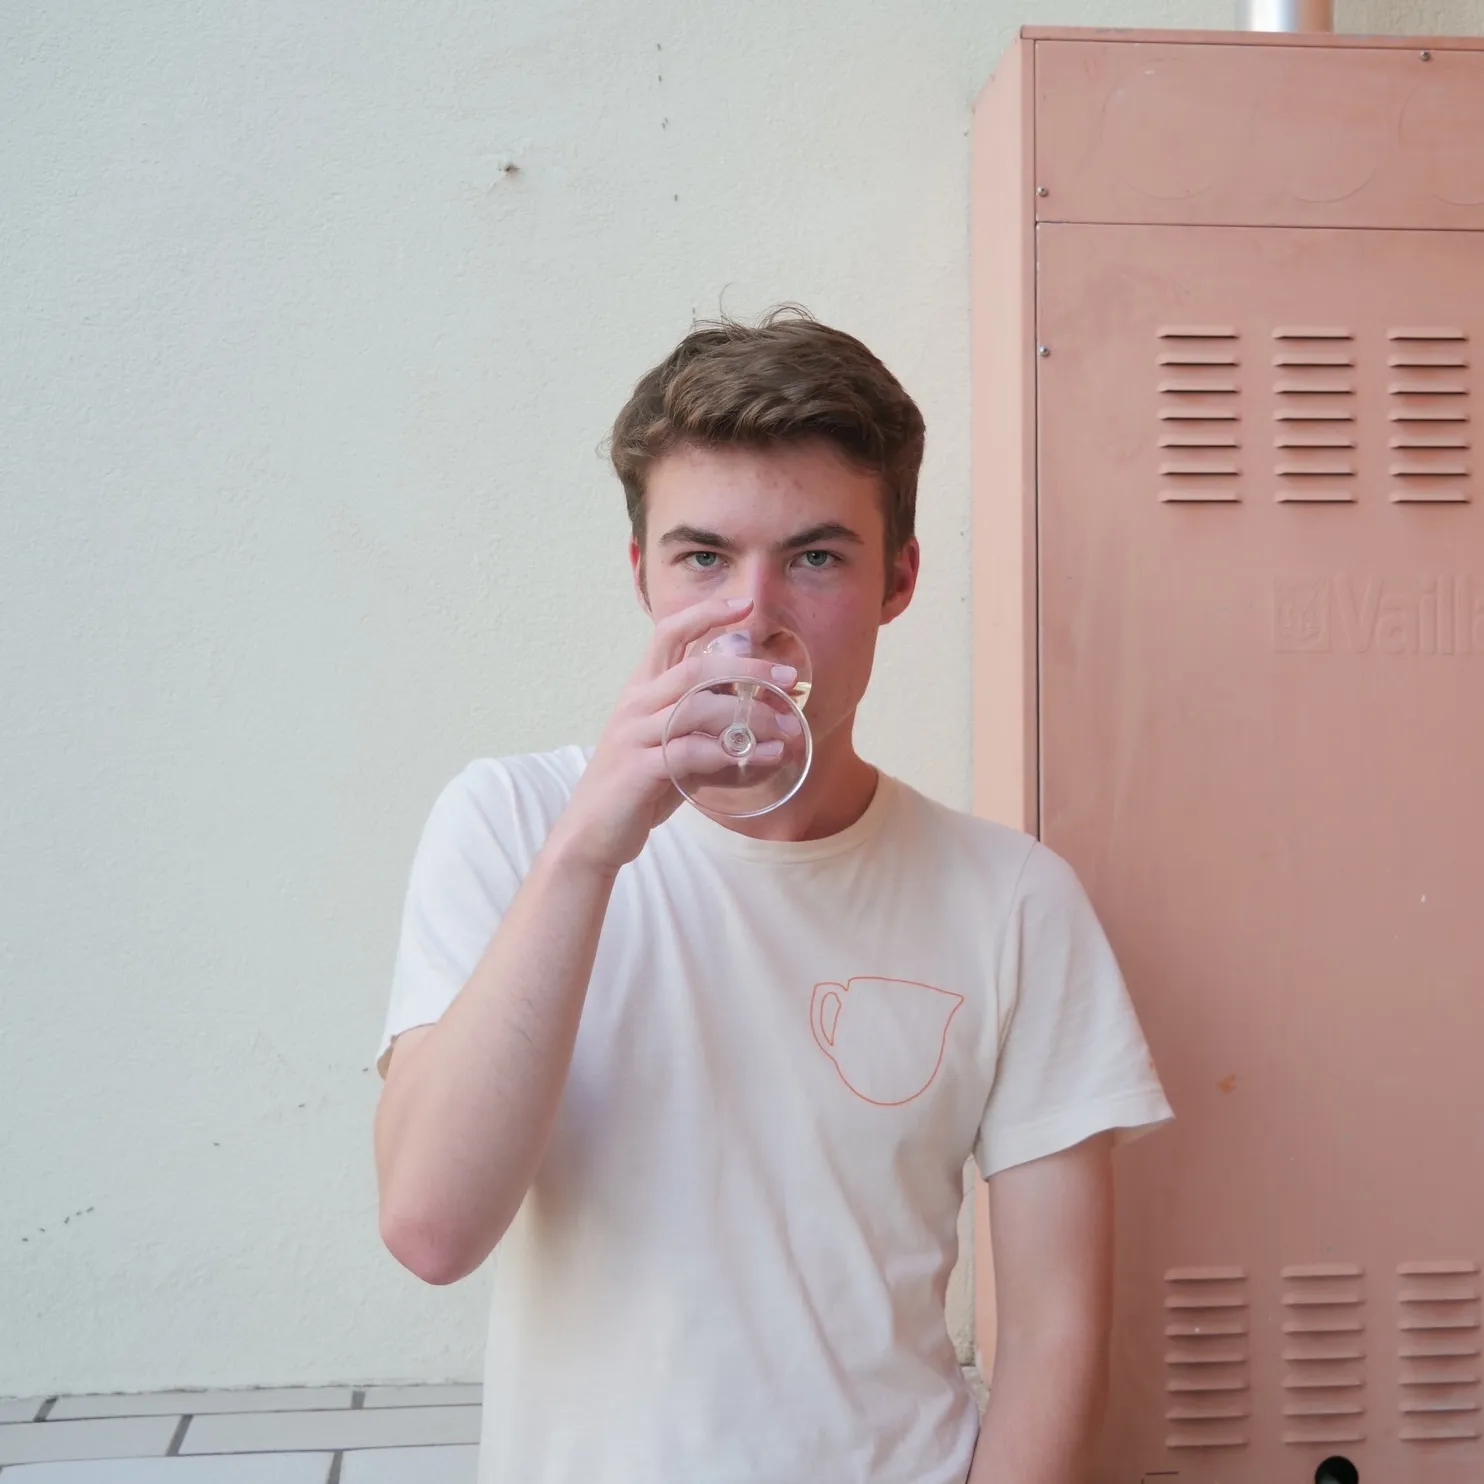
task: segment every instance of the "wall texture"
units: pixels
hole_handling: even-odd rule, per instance
[[[595,449],[630,382],[699,315],[797,299],[872,343],[920,399],[931,429],[921,508],[926,577],[915,609],[886,636],[863,739],[875,759],[950,804],[967,802],[967,419],[966,130],[971,102],[1017,23],[1226,25],[1228,0],[859,0],[855,4],[392,0],[363,5],[18,2],[0,14],[0,677],[0,1392],[474,1377],[485,1315],[481,1280],[434,1292],[404,1275],[378,1247],[369,1143],[375,1047],[409,854],[433,794],[471,756],[591,739],[645,632],[627,591],[621,497]],[[1477,0],[1341,0],[1345,29],[1478,31]]]

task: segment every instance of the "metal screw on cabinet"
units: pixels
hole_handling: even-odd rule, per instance
[[[1428,62],[1432,60],[1432,52],[1425,50],[1420,53],[1420,57],[1424,62]]]
[[[1048,188],[1044,186],[1037,186],[1036,193],[1039,197],[1046,197],[1049,193]]]
[[[1050,356],[1050,347],[1044,344],[1037,346],[1037,355],[1043,358]]]

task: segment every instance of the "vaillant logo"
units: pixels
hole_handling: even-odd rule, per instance
[[[1273,649],[1280,653],[1331,653],[1484,657],[1484,577],[1454,574],[1399,578],[1381,575],[1348,573],[1322,577],[1290,576],[1274,578]]]

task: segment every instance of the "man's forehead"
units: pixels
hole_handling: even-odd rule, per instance
[[[783,547],[814,531],[831,528],[829,539],[864,541],[882,526],[883,516],[879,478],[846,463],[831,447],[812,443],[775,449],[695,448],[679,449],[655,462],[647,482],[648,525],[652,538],[671,545],[684,530],[751,542],[763,540]]]

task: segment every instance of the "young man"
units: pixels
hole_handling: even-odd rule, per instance
[[[859,757],[852,736],[880,628],[906,610],[919,572],[913,516],[924,429],[918,409],[888,370],[856,339],[797,315],[774,314],[757,327],[701,327],[642,380],[614,426],[613,460],[629,500],[634,586],[656,629],[595,748],[471,763],[436,800],[412,869],[385,1037],[376,1138],[384,1242],[405,1266],[432,1284],[458,1281],[495,1252],[480,1484],[1071,1484],[1082,1476],[1101,1406],[1110,1306],[1112,1141],[1168,1118],[1167,1105],[1109,947],[1070,868],[1028,836],[936,805]],[[813,657],[813,767],[801,791],[773,814],[721,821],[680,802],[659,753],[667,711],[705,668],[685,651],[716,628],[786,609]],[[963,1165],[971,1153],[990,1182],[1000,1340],[983,1428],[944,1323]]]

